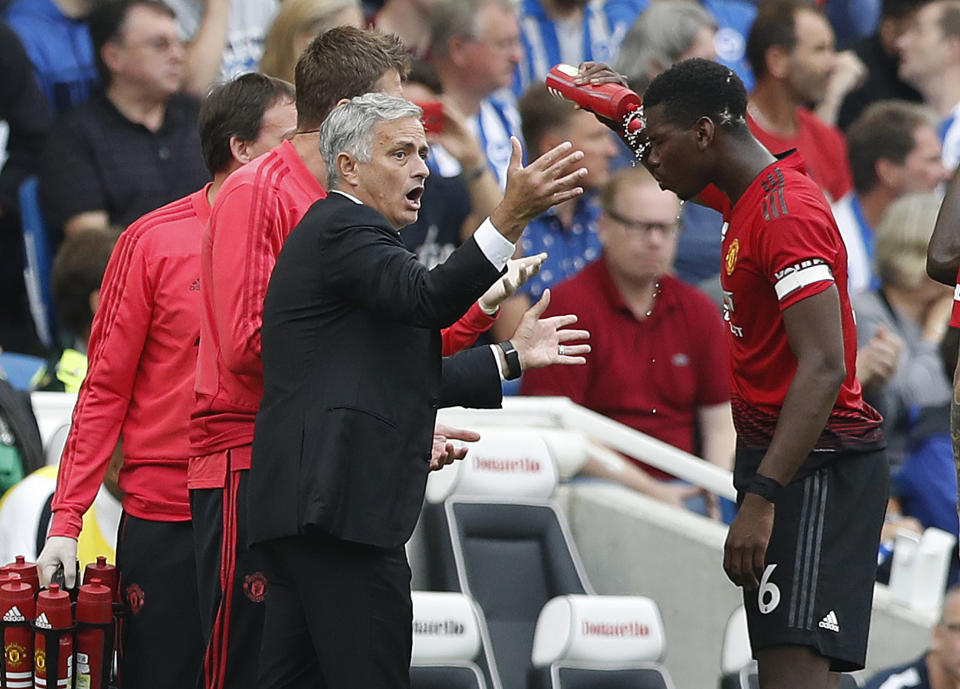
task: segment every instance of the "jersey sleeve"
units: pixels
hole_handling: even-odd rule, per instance
[[[56,490],[52,504],[53,518],[49,535],[79,537],[83,515],[93,503],[120,435],[130,401],[140,357],[148,333],[153,301],[150,266],[135,225],[122,234],[110,258],[101,288],[99,305],[93,321],[89,347],[89,368],[74,409],[71,427],[60,464]]]
[[[766,223],[756,239],[756,254],[759,266],[765,277],[774,287],[781,311],[804,299],[822,292],[835,282],[835,272],[844,253],[840,236],[829,220],[826,211],[811,210],[807,213],[800,199],[785,200],[781,199],[764,199],[763,203],[784,204],[788,212]]]
[[[280,214],[272,197],[265,199],[252,184],[242,184],[228,190],[223,199],[217,199],[210,221],[210,263],[212,278],[204,288],[210,290],[213,307],[212,312],[224,365],[234,374],[260,376],[262,371],[261,340],[263,305],[270,277],[283,241],[277,238]]]
[[[481,334],[489,329],[495,320],[496,316],[490,316],[483,311],[475,301],[468,311],[453,325],[441,331],[442,339],[442,356],[449,356],[474,344],[479,336]]]

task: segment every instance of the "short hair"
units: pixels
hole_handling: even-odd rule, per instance
[[[292,102],[296,99],[293,86],[285,81],[257,73],[246,73],[213,88],[204,101],[199,111],[198,122],[203,157],[208,170],[214,175],[227,169],[233,159],[229,141],[234,137],[251,143],[259,137],[265,112],[278,102]]]
[[[102,49],[108,43],[115,42],[120,39],[129,13],[134,7],[143,6],[176,20],[175,12],[166,4],[160,0],[101,0],[90,13],[87,18],[96,67],[104,85],[109,85],[111,78],[111,74],[102,57]]]
[[[912,102],[897,100],[888,100],[873,103],[849,126],[846,132],[849,159],[855,188],[858,193],[866,193],[874,188],[878,181],[876,163],[882,158],[900,166],[916,144],[915,133],[921,126],[929,126],[935,130],[937,125],[934,113],[924,106]]]
[[[444,90],[443,84],[439,76],[433,67],[425,61],[420,59],[413,59],[411,65],[407,78],[407,83],[420,84],[435,94],[442,94]]]
[[[731,69],[716,62],[699,58],[692,58],[677,63],[654,78],[644,94],[644,107],[649,108],[663,104],[669,121],[680,127],[691,127],[701,117],[707,116],[718,126],[730,132],[746,132],[746,114],[747,94],[742,81]]]
[[[811,11],[822,15],[818,7],[810,0],[769,0],[760,4],[757,14],[748,34],[746,46],[746,57],[757,80],[767,74],[766,55],[769,49],[776,46],[790,53],[797,45],[796,16],[800,10]]]
[[[938,5],[941,11],[938,24],[945,38],[960,38],[960,0],[935,0],[934,4]]]
[[[509,12],[515,12],[515,7],[512,0],[444,0],[431,10],[430,19],[431,40],[429,53],[432,58],[446,58],[449,54],[449,43],[451,39],[458,37],[464,37],[475,40],[479,38],[476,17],[480,10],[488,5],[496,5]]]
[[[902,19],[909,16],[923,5],[928,3],[932,0],[882,0],[880,19]]]
[[[614,210],[616,198],[623,188],[628,185],[640,185],[647,184],[655,186],[659,189],[659,184],[650,172],[642,166],[627,166],[614,172],[603,187],[599,196],[599,201],[602,209],[608,212]]]
[[[312,36],[335,27],[334,19],[343,11],[350,8],[361,9],[358,0],[284,0],[280,5],[264,40],[264,52],[259,64],[259,72],[291,82],[294,78],[295,67],[299,56],[296,51],[298,36],[308,35]]]
[[[67,236],[62,243],[53,262],[51,277],[51,293],[61,324],[77,336],[85,332],[90,328],[93,316],[90,306],[90,294],[100,288],[118,232],[107,228],[85,228]]]
[[[365,93],[335,108],[320,127],[320,149],[328,176],[328,187],[332,187],[340,180],[336,164],[337,156],[341,153],[347,153],[362,162],[369,162],[373,137],[373,127],[380,122],[391,122],[409,117],[419,118],[423,115],[421,108],[402,98],[380,93]]]
[[[927,248],[935,226],[941,202],[940,196],[931,192],[907,194],[894,201],[886,210],[876,230],[875,260],[877,273],[882,285],[892,285],[907,289],[914,289],[920,286],[926,278],[926,258]]]
[[[529,159],[537,158],[541,154],[540,143],[547,133],[564,126],[568,124],[576,111],[573,102],[553,96],[541,82],[529,87],[518,103],[518,109],[521,119],[522,137],[529,149]]]
[[[653,2],[634,22],[620,46],[614,66],[615,70],[627,77],[630,87],[640,94],[655,75],[681,59],[692,47],[699,32],[704,28],[717,29],[717,22],[702,6],[690,0],[676,0],[672,2]]]
[[[410,58],[399,38],[391,34],[387,35],[371,30],[340,26],[318,35],[307,47],[297,63],[295,72],[296,102],[298,113],[298,126],[300,130],[317,129],[341,99],[356,97],[373,90],[377,82],[390,70],[396,70],[403,80],[409,71]]]

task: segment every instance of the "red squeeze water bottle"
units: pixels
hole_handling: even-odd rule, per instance
[[[105,556],[98,556],[96,562],[87,564],[84,571],[83,580],[84,584],[91,583],[94,578],[99,579],[100,583],[106,586],[111,590],[114,600],[119,601],[119,587],[118,570],[114,565],[108,564]]]
[[[24,555],[16,555],[15,562],[5,565],[4,568],[7,571],[18,573],[23,581],[29,584],[33,587],[33,591],[39,590],[39,574],[36,563],[26,562]]]
[[[113,646],[113,592],[96,577],[92,578],[81,586],[78,593],[76,606],[77,634],[77,689],[106,689],[112,664]]]
[[[29,627],[34,617],[35,608],[33,588],[16,573],[6,573],[9,580],[0,585],[0,625],[4,650],[4,663],[2,677],[6,689],[28,689],[33,686],[34,655],[33,650],[33,633]]]
[[[609,120],[621,122],[632,112],[641,109],[642,101],[639,95],[627,87],[614,83],[607,83],[599,85],[584,84],[578,85],[573,80],[580,74],[576,67],[562,63],[556,65],[550,70],[545,79],[545,86],[554,94],[574,102],[581,107]],[[638,119],[631,119],[627,124],[627,133],[635,133],[643,127],[642,122]]]
[[[40,591],[36,600],[36,618],[34,622],[34,689],[67,689],[72,686],[73,664],[73,624],[70,595],[56,584],[51,584],[47,590]]]

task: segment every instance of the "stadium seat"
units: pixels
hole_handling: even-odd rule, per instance
[[[541,612],[536,627],[528,689],[673,689],[674,685],[668,672],[659,662],[664,652],[664,631],[658,608],[652,600],[642,597],[569,595],[552,599]]]
[[[759,689],[756,663],[753,659],[749,641],[746,616],[743,606],[739,606],[730,614],[724,633],[721,652],[721,676],[719,685],[720,689]],[[855,676],[851,674],[843,674],[841,680],[840,689],[856,689],[860,686]]]
[[[25,260],[24,277],[30,309],[38,336],[43,344],[48,348],[54,348],[56,333],[55,309],[53,303],[50,285],[52,265],[52,259],[47,228],[40,209],[38,190],[38,177],[32,176],[24,180],[18,190],[18,197],[21,215]]]
[[[480,607],[480,623],[485,654],[487,680],[496,689],[525,689],[537,619],[546,602],[560,595],[593,593],[563,516],[550,500],[557,482],[556,468],[543,437],[528,430],[491,429],[481,432],[482,440],[472,446],[466,459],[431,476],[423,525],[431,556],[429,566],[432,588],[468,594]]]
[[[412,595],[413,609],[413,649],[411,667],[411,689],[486,689],[487,685],[480,669],[476,662],[481,652],[480,630],[473,602],[466,596],[454,593],[413,591]]]

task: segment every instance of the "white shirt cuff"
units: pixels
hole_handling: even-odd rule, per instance
[[[505,373],[503,369],[503,365],[501,362],[501,358],[498,352],[498,345],[492,344],[488,345],[495,360],[500,378],[501,382],[503,382],[506,380]]]
[[[507,262],[513,255],[516,249],[515,245],[507,240],[493,225],[488,217],[475,232],[473,236],[484,256],[499,270],[503,270]]]

